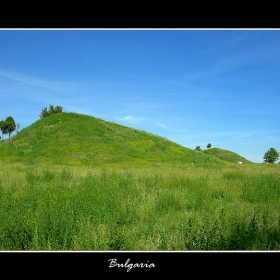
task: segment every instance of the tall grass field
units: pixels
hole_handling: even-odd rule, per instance
[[[0,250],[5,251],[141,251],[267,251],[280,250],[280,164],[255,164],[245,160],[242,165],[238,165],[239,156],[232,152],[220,150],[221,155],[217,158],[217,150],[213,150],[213,154],[187,149],[158,136],[93,118],[72,113],[62,113],[42,119],[8,139],[1,141],[0,146],[0,236]],[[72,122],[71,136],[67,121]]]

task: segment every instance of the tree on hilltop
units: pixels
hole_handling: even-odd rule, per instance
[[[195,150],[200,151],[201,151],[201,147],[200,146],[196,146]]]
[[[278,160],[280,155],[279,152],[278,152],[273,148],[269,148],[271,149],[267,150],[263,157],[265,163],[273,163],[277,160]]]
[[[207,146],[208,149],[211,148],[211,143],[208,143]]]
[[[39,116],[40,116],[40,118],[48,117],[49,116],[55,113],[62,113],[63,107],[57,105],[55,108],[54,106],[50,104],[49,107],[49,109],[46,108],[48,107],[44,107],[41,112]]]

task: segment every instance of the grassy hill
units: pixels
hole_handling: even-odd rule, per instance
[[[252,163],[252,162],[234,152],[228,150],[217,148],[210,148],[212,149],[203,150],[204,153],[218,158],[222,160],[234,163],[240,162],[245,163]]]
[[[184,147],[165,138],[143,131],[124,126],[86,115],[74,113],[68,113],[62,112],[38,120],[9,138],[0,142],[0,151],[1,159],[11,162],[16,162],[76,165],[100,166],[107,165],[118,165],[129,166],[133,165],[146,166],[156,166],[167,165],[186,166],[191,167],[193,163],[198,166],[224,166],[233,161],[230,156],[221,156],[212,149],[202,152],[197,151]],[[234,161],[247,161],[243,158],[239,157]]]
[[[187,251],[280,250],[280,216],[279,191],[280,181],[279,164],[251,164],[244,158],[230,151],[215,148],[202,151],[196,151],[179,145],[163,137],[85,115],[73,113],[57,113],[39,120],[18,132],[10,138],[0,141],[0,250],[5,251],[87,251]],[[247,163],[239,166],[238,161]]]

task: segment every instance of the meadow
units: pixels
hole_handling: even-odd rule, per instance
[[[197,167],[184,168],[156,167],[118,168],[114,167],[98,168],[41,165],[9,164],[2,162],[0,174],[0,250],[7,251],[13,250],[82,251],[112,251],[205,251],[252,250],[263,251],[280,249],[280,180],[279,165],[252,164],[227,167],[223,169]]]
[[[0,141],[0,251],[274,251],[280,249],[280,164],[255,164],[233,152],[217,148],[200,151],[196,151],[179,145],[162,137],[85,115],[70,113],[59,113],[41,119],[7,139]]]

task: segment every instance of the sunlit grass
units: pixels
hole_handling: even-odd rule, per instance
[[[23,164],[3,165],[0,173],[0,250],[88,250],[92,251],[121,250],[143,251],[164,250],[279,250],[280,238],[279,230],[280,222],[280,175],[278,166],[259,165],[252,168],[245,168],[210,170],[201,168],[185,170],[181,169],[141,168],[124,169],[108,168],[91,169],[78,167],[27,166]]]
[[[280,238],[280,176],[278,164],[254,164],[232,152],[214,148],[199,152],[181,146],[167,139],[142,131],[108,122],[89,116],[72,113],[53,114],[40,120],[0,143],[0,250],[53,251],[99,251],[118,250],[122,251],[211,250],[279,250]],[[239,166],[238,161],[244,162]]]
[[[145,166],[149,167],[167,165],[165,166],[191,167],[193,162],[196,166],[213,168],[227,165],[227,162],[213,156],[184,147],[163,137],[143,131],[120,125],[90,116],[73,113],[58,113],[42,119],[38,120],[31,125],[18,132],[10,138],[0,142],[0,149],[1,159],[8,163],[12,163],[47,164],[96,167],[105,166],[117,166],[122,165],[127,167],[134,166]]]

